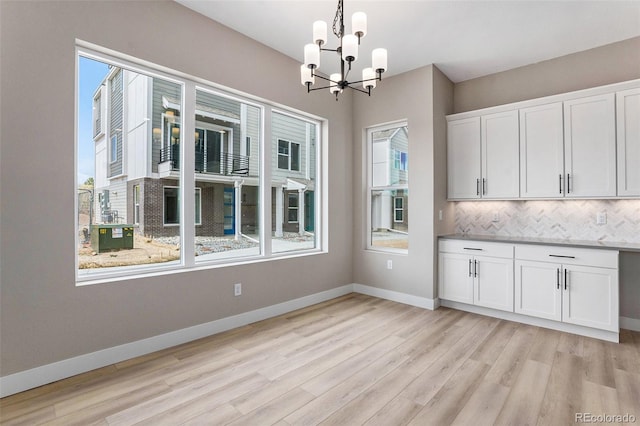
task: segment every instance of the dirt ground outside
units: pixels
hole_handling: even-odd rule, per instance
[[[98,253],[94,251],[89,243],[82,243],[78,253],[79,269],[88,269],[110,267],[162,263],[180,259],[180,251],[178,246],[162,243],[140,235],[134,235],[134,242],[133,249],[127,249]]]

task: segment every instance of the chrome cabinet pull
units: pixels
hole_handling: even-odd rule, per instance
[[[561,194],[563,193],[562,182],[562,176],[560,173],[559,178],[559,193]]]
[[[561,288],[560,287],[560,268],[557,268],[557,289]]]
[[[472,261],[473,260],[469,259],[469,274],[468,274],[470,278],[472,275],[472,271],[471,269]]]
[[[567,173],[567,194],[571,193],[570,192],[570,175],[571,174]]]
[[[484,249],[478,248],[473,248],[463,247],[464,250],[472,250],[477,251],[481,251]]]
[[[485,195],[486,195],[486,180],[484,177],[482,180],[482,194]]]
[[[549,257],[566,258],[575,259],[575,256],[559,255],[550,254]]]
[[[480,193],[480,179],[478,179],[480,178],[476,179],[476,184],[477,194],[479,197]]]
[[[478,263],[475,259],[474,261],[474,277],[477,277],[478,275],[479,265],[479,261]]]
[[[567,272],[568,272],[566,268],[564,270],[564,290],[567,290]]]

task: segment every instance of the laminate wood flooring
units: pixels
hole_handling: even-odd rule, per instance
[[[621,342],[617,344],[444,308],[430,311],[358,294],[351,294],[287,314],[100,369],[8,397],[0,400],[0,424],[5,425],[331,425],[563,425],[576,423],[576,414],[635,416],[635,422],[640,424],[640,333],[621,330]]]

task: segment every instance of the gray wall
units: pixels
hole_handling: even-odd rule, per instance
[[[305,296],[352,282],[352,235],[350,219],[345,220],[345,212],[352,212],[352,129],[349,117],[352,107],[349,95],[337,102],[327,94],[308,94],[299,81],[299,63],[173,2],[20,2],[0,1],[0,16],[2,113],[1,117],[0,202],[2,209],[1,236],[0,375],[4,376],[31,368]],[[329,119],[329,254],[320,255],[76,287],[74,277],[74,133],[75,63],[74,45],[77,38]],[[236,282],[243,282],[243,297],[233,297],[232,286]],[[247,58],[260,65],[260,78],[255,78],[255,69],[247,66]],[[226,67],[219,66],[222,56]],[[196,61],[192,52],[199,52]]]
[[[561,57],[466,81],[456,84],[454,90],[454,113],[558,94],[640,78],[640,36],[623,41]]]
[[[353,125],[354,151],[353,175],[354,207],[353,212],[354,234],[354,282],[430,299],[435,298],[435,260],[434,190],[446,184],[442,169],[434,170],[434,146],[439,147],[437,155],[441,156],[446,137],[441,126],[445,123],[444,112],[450,103],[446,100],[452,97],[452,84],[432,65],[382,80],[371,97],[354,95]],[[402,119],[408,119],[409,149],[409,203],[412,212],[409,216],[409,254],[394,254],[365,250],[367,233],[366,224],[367,187],[366,150],[367,143],[365,129],[372,126]],[[393,259],[393,270],[386,269],[386,259]],[[445,105],[433,106],[436,93],[438,102]]]

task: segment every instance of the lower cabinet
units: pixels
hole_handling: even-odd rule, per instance
[[[439,244],[439,299],[519,314],[508,318],[528,322],[523,315],[615,333],[616,338],[619,331],[619,298],[618,251],[610,250],[527,244],[514,244],[442,239]],[[584,332],[566,325],[564,329],[574,332]],[[465,306],[449,305],[463,309]],[[490,311],[481,311],[490,315]]]
[[[591,250],[587,255],[580,256],[584,249],[562,250],[562,254],[554,254],[560,251],[549,247],[536,248],[536,254],[527,256],[531,249],[524,249],[525,254],[521,254],[522,248],[516,246],[516,257],[534,257],[539,260],[526,260],[516,259],[515,264],[516,273],[515,288],[515,312],[526,315],[615,332],[619,330],[617,252]],[[582,256],[584,264],[593,256],[599,256],[609,267],[588,266],[576,264]],[[540,261],[541,257],[551,261]],[[562,259],[562,263],[552,261]]]
[[[439,298],[496,309],[513,312],[513,246],[505,244],[481,243],[476,242],[461,244],[457,242],[443,241],[440,245],[439,268]]]

